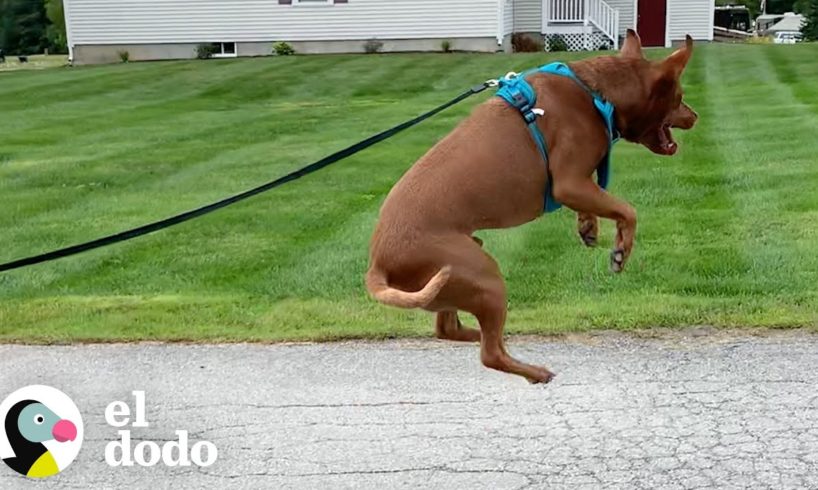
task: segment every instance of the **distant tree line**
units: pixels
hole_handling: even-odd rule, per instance
[[[67,53],[67,40],[63,6],[62,0],[0,0],[0,48],[7,54],[24,55],[42,53],[47,49],[50,53]]]
[[[809,8],[807,12],[806,22],[802,27],[801,32],[802,32],[806,41],[818,41],[818,0],[809,0]]]

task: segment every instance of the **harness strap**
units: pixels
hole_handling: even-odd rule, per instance
[[[510,105],[518,110],[523,117],[546,167],[547,178],[544,207],[546,213],[556,211],[563,206],[553,198],[553,179],[550,172],[548,162],[548,147],[544,136],[537,123],[537,117],[544,115],[544,110],[535,108],[537,99],[536,92],[525,79],[529,75],[535,73],[548,73],[567,77],[572,79],[592,97],[596,109],[603,119],[608,134],[609,144],[608,151],[596,169],[598,185],[606,190],[610,180],[610,156],[613,144],[620,139],[615,127],[614,118],[614,106],[589,87],[564,63],[552,63],[521,74],[511,72],[498,80],[499,89],[496,95],[502,98]]]

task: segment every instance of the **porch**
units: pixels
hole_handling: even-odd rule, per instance
[[[620,15],[619,11],[604,0],[543,0],[543,32],[547,45],[553,46],[559,38],[569,50],[619,49],[619,35]]]

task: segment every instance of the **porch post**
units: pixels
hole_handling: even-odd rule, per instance
[[[615,21],[614,40],[614,49],[619,51],[619,43],[620,21],[620,12],[617,8],[614,12]]]
[[[504,27],[504,6],[505,0],[497,0],[497,42],[498,46],[503,46],[505,37]]]
[[[551,0],[541,0],[542,6],[541,33],[545,35],[548,31],[550,16],[550,4]]]
[[[583,42],[585,51],[590,50],[590,38],[591,24],[589,21],[589,0],[583,0],[582,6],[583,30]]]

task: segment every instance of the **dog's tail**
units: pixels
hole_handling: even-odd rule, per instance
[[[374,265],[368,272],[366,278],[366,286],[371,296],[378,301],[388,305],[403,308],[420,308],[426,306],[433,301],[447,282],[451,274],[451,266],[447,265],[440,269],[420,291],[414,292],[403,291],[389,286],[385,272]]]

